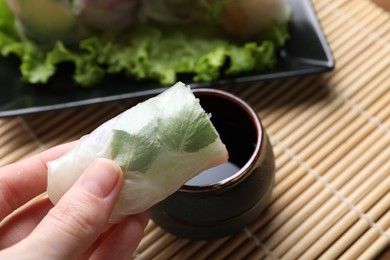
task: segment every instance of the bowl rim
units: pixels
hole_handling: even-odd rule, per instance
[[[243,181],[256,166],[258,162],[261,157],[262,152],[264,143],[264,137],[265,131],[262,124],[260,117],[248,103],[239,97],[229,92],[217,89],[209,88],[196,88],[192,90],[196,98],[201,98],[198,96],[205,95],[212,96],[225,99],[230,102],[240,107],[250,118],[255,128],[256,132],[257,138],[253,153],[246,163],[241,167],[239,171],[229,177],[215,183],[208,185],[188,185],[184,184],[178,191],[184,193],[200,193],[224,190],[227,188],[232,187],[238,184]]]

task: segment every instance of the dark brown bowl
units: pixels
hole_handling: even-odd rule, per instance
[[[268,204],[272,191],[274,179],[274,155],[267,135],[256,112],[246,103],[238,97],[227,92],[213,89],[200,88],[192,90],[205,110],[211,114],[211,119],[227,148],[230,156],[229,161],[237,170],[233,170],[225,165],[219,166],[213,169],[214,173],[203,173],[187,183],[175,193],[150,209],[151,219],[162,228],[175,235],[186,239],[203,240],[214,239],[233,234],[241,230],[260,217],[261,213]],[[207,176],[211,176],[219,178],[211,180]]]

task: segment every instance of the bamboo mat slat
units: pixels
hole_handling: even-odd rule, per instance
[[[274,189],[269,206],[258,220],[235,235],[211,241],[191,241],[178,238],[162,230],[151,221],[145,231],[145,235],[133,258],[138,259],[355,259],[375,259],[386,248],[390,247],[390,15],[368,0],[313,0],[314,6],[336,62],[334,71],[324,74],[260,82],[241,86],[230,86],[223,88],[245,99],[258,113],[268,133],[275,153],[276,175]],[[0,166],[14,162],[58,144],[76,139],[89,132],[105,121],[137,103],[137,99],[59,111],[0,119]]]

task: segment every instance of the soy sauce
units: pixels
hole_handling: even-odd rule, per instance
[[[186,183],[186,185],[195,186],[202,186],[214,184],[228,178],[236,173],[240,170],[240,167],[235,164],[232,162],[228,161],[227,163],[208,169],[199,174]]]

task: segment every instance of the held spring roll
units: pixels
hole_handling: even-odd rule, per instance
[[[62,157],[48,163],[48,185],[47,190],[50,199],[55,205],[62,196],[72,185],[89,165],[97,158],[108,158],[117,162],[124,172],[125,182],[119,199],[110,218],[108,223],[117,223],[126,216],[144,211],[176,191],[186,182],[199,173],[209,168],[226,162],[228,158],[228,153],[211,121],[209,116],[202,108],[190,89],[182,83],[178,83],[161,94],[135,106],[103,124],[89,134],[81,138],[77,146]]]

